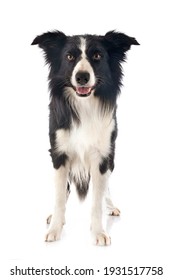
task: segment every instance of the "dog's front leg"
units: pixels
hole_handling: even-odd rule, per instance
[[[59,167],[61,168],[55,169],[55,203],[54,210],[52,215],[50,224],[48,230],[46,234],[45,241],[55,241],[59,239],[60,239],[62,229],[65,219],[65,209],[67,197],[66,196],[67,177],[68,173],[68,167],[64,166]]]
[[[107,183],[109,175],[109,171],[103,174],[101,174],[99,170],[94,169],[92,172],[93,192],[92,210],[91,223],[91,229],[94,240],[94,244],[103,246],[111,244],[111,240],[109,236],[105,231],[103,228],[102,214],[103,212],[103,204],[105,197],[107,189]]]

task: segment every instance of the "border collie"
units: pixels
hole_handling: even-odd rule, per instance
[[[88,190],[90,180],[92,180],[93,191],[92,196],[91,229],[95,244],[100,245],[110,245],[111,241],[103,226],[102,219],[104,202],[105,202],[109,215],[117,216],[120,212],[114,205],[111,200],[108,187],[108,179],[110,174],[114,168],[114,157],[115,141],[117,134],[116,109],[116,100],[120,91],[122,76],[122,71],[121,64],[126,58],[125,54],[130,49],[131,45],[139,45],[135,38],[126,35],[115,31],[111,31],[102,36],[90,35],[67,36],[59,31],[55,31],[45,33],[35,38],[31,45],[37,45],[43,49],[46,62],[50,67],[49,77],[50,99],[49,135],[51,148],[50,153],[55,171],[55,205],[53,213],[46,221],[50,224],[45,238],[46,241],[54,241],[59,239],[61,235],[63,225],[65,221],[65,211],[67,198],[70,191],[70,184],[74,182],[80,199],[85,199]]]

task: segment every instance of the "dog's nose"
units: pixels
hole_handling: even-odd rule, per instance
[[[75,78],[76,78],[76,82],[80,85],[84,85],[87,84],[90,78],[90,74],[88,72],[80,71],[78,73],[77,71]]]

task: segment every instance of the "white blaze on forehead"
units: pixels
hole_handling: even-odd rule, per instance
[[[76,74],[81,71],[86,72],[88,72],[90,74],[90,78],[88,82],[85,86],[89,87],[93,87],[95,84],[96,80],[94,72],[92,67],[87,58],[86,50],[87,44],[86,39],[84,37],[80,37],[80,43],[79,48],[81,51],[81,57],[80,59],[74,68],[72,74],[71,81],[73,86],[75,87],[79,86],[76,81]]]
[[[83,59],[86,58],[86,39],[82,37],[80,39],[80,49],[82,53],[82,57]]]

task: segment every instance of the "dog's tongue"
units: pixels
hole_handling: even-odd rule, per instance
[[[81,95],[85,95],[89,93],[91,90],[91,88],[89,87],[77,87],[76,89],[77,93]]]

